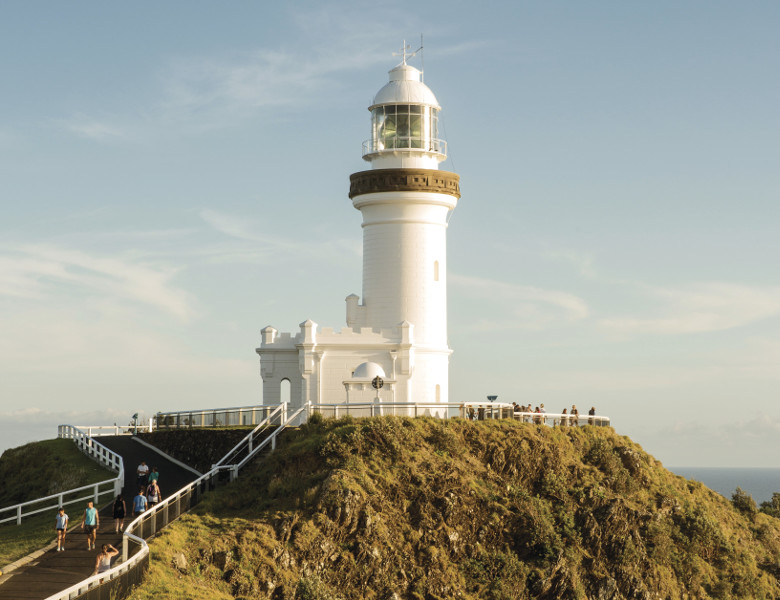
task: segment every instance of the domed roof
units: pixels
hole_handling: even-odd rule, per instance
[[[384,379],[386,376],[382,367],[376,363],[372,362],[366,362],[359,365],[355,370],[353,375],[353,379],[365,379],[372,380],[378,376]]]
[[[439,109],[440,107],[434,94],[421,80],[421,72],[408,64],[402,63],[389,71],[390,81],[377,93],[369,110],[379,105],[394,104],[420,104],[432,106]]]

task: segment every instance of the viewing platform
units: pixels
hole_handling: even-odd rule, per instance
[[[351,403],[307,404],[296,424],[301,425],[313,414],[320,414],[326,418],[340,418],[346,416],[361,418],[386,415],[412,417],[458,418],[476,421],[506,419],[547,426],[611,426],[610,417],[602,415],[574,415],[559,413],[522,412],[515,409],[515,405],[504,403],[402,403],[371,402],[367,403]],[[158,413],[150,420],[153,429],[174,429],[183,428],[253,426],[267,418],[271,412],[279,410],[279,419],[284,423],[288,411],[293,410],[286,404],[280,404],[165,412]]]

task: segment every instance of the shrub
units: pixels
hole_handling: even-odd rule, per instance
[[[757,511],[756,503],[750,495],[739,487],[737,487],[731,498],[732,505],[743,514],[752,518],[756,515]]]

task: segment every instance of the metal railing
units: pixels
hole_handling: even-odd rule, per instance
[[[154,428],[154,421],[151,417],[147,425],[140,424],[120,426],[116,425],[104,426],[77,426],[75,427],[85,432],[91,437],[127,435],[133,435],[140,432],[151,432]]]
[[[556,426],[578,426],[582,425],[605,426],[610,426],[611,422],[609,416],[597,415],[573,415],[561,413],[531,412],[522,412],[514,410],[514,406],[502,403],[478,404],[470,403],[462,405],[459,413],[460,417],[473,420],[506,419],[513,419],[528,423]]]
[[[440,418],[458,418],[478,420],[512,419],[524,422],[558,426],[594,425],[599,426],[610,426],[610,418],[606,416],[592,415],[573,416],[568,414],[519,412],[514,410],[514,405],[503,403],[478,404],[474,403],[402,403],[370,402],[369,403],[333,404],[311,404],[307,414],[319,413],[326,417],[337,418],[348,415],[358,418],[387,415],[416,417],[421,416],[432,416]]]
[[[382,152],[398,151],[407,152],[416,151],[418,152],[423,151],[446,155],[447,153],[447,143],[445,140],[436,138],[425,138],[414,136],[394,136],[379,140],[371,139],[362,142],[362,154],[365,156]]]
[[[104,466],[117,473],[117,477],[100,482],[83,486],[7,507],[0,508],[0,524],[10,522],[15,520],[17,525],[21,525],[23,518],[57,509],[72,504],[91,500],[97,505],[100,497],[109,494],[116,496],[121,492],[124,481],[124,469],[121,457],[90,437],[86,432],[79,428],[69,425],[59,425],[58,430],[58,438],[73,439],[80,450]],[[3,517],[12,512],[12,516]]]
[[[169,429],[228,426],[247,426],[256,425],[268,418],[269,413],[275,410],[278,405],[256,405],[254,406],[219,408],[203,410],[192,410],[168,412],[160,412],[153,418],[156,429]]]
[[[234,464],[223,464],[223,459],[208,472],[137,517],[127,525],[122,542],[121,562],[104,573],[91,576],[65,590],[51,596],[45,600],[72,600],[76,599],[97,600],[112,597],[121,597],[128,591],[130,586],[141,582],[149,564],[149,549],[146,540],[199,502],[204,493],[214,488],[223,479],[222,474],[227,474],[226,480],[234,480],[243,466],[263,450],[267,448],[274,449],[278,437],[287,426],[298,421],[308,408],[308,404],[303,406],[286,418],[286,405],[280,405],[271,412],[280,419],[279,426],[258,442],[257,437],[269,429],[261,423],[225,455],[236,457],[246,450],[246,457]],[[268,425],[273,417],[270,413],[266,419]],[[131,542],[137,550],[131,553]]]

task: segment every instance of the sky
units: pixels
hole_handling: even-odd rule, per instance
[[[360,153],[370,127],[369,103],[387,79],[403,40],[425,52],[411,59],[438,98],[450,156],[440,167],[460,174],[462,196],[447,229],[451,402],[479,401],[495,393],[501,401],[546,405],[548,412],[591,406],[667,466],[775,466],[780,446],[780,40],[780,2],[536,2],[212,2],[118,3],[7,0],[0,6],[0,450],[56,435],[56,424],[125,424],[133,413],[250,405],[262,402],[257,348],[263,326],[294,332],[305,318],[337,329],[345,326],[345,296],[361,292],[362,219],[347,197],[350,174],[368,168]]]

